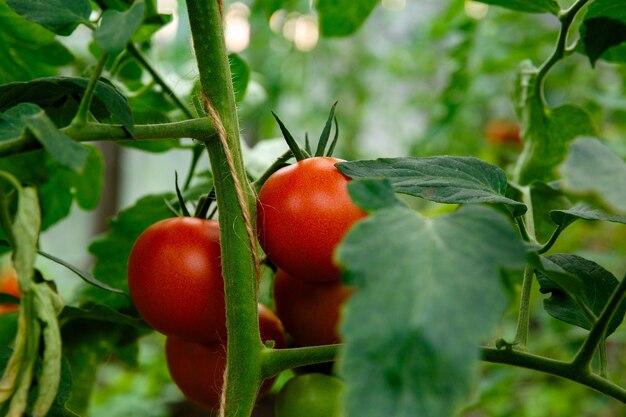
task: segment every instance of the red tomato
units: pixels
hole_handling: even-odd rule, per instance
[[[484,133],[489,142],[495,145],[509,144],[518,145],[522,144],[520,136],[520,127],[518,123],[506,120],[491,120],[485,127]]]
[[[355,288],[342,284],[339,280],[327,282],[311,282],[295,278],[282,270],[278,270],[275,277],[274,286],[274,300],[277,314],[288,332],[300,346],[312,346],[339,343],[340,338],[337,332],[337,326],[339,322],[341,307],[353,292]]]
[[[226,348],[225,344],[218,342],[207,344],[196,343],[169,336],[166,340],[166,357],[169,371],[172,378],[179,388],[188,399],[200,405],[210,409],[219,409],[223,380],[223,375],[226,365]],[[283,348],[285,343],[283,328],[279,319],[266,307],[259,303],[259,318],[260,334],[263,341],[275,340],[275,348]],[[273,379],[264,382],[261,386],[259,396],[261,396],[270,389],[274,381]]]
[[[367,214],[352,203],[347,190],[348,179],[333,165],[343,160],[327,157],[316,157],[303,160],[279,170],[268,179],[260,190],[257,203],[258,216],[257,223],[260,244],[269,258],[280,268],[297,277],[311,281],[325,281],[338,279],[341,273],[333,261],[333,252],[350,227]]]
[[[4,268],[0,277],[0,293],[4,293],[20,298],[21,294],[19,290],[17,277],[17,273],[12,266],[9,266]],[[19,304],[0,304],[0,314],[13,312],[19,309]]]
[[[155,329],[164,334],[200,342],[210,342],[226,337],[224,293],[219,238],[219,227],[217,221],[186,217],[180,217],[159,221],[148,228],[140,235],[131,251],[128,268],[128,281],[131,297],[137,309],[146,322]]]

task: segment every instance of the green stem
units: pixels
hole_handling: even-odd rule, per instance
[[[163,91],[181,110],[187,117],[191,119],[195,117],[192,111],[183,103],[160,75],[148,61],[144,55],[136,48],[134,44],[128,42],[127,50],[148,72],[156,83],[160,86]]]
[[[524,272],[518,317],[516,332],[513,343],[518,350],[525,351],[527,346],[528,341],[530,314],[530,303],[532,284],[534,277],[534,267],[527,265]]]
[[[523,216],[517,216],[519,217],[515,217],[515,222],[518,227],[518,229],[523,240],[528,242],[529,240],[530,242],[530,237],[526,228],[524,221]]]
[[[285,153],[278,157],[266,171],[254,181],[253,186],[257,192],[260,190],[263,185],[271,175],[275,172],[290,159],[293,155],[292,151],[288,149]]]
[[[606,340],[607,339],[603,338],[599,346],[598,352],[599,356],[599,375],[604,378],[608,378],[608,362],[607,357]]]
[[[263,347],[258,330],[257,281],[258,268],[254,224],[253,195],[243,167],[239,138],[239,130],[230,69],[224,39],[221,0],[187,0],[188,13],[200,79],[203,91],[203,104],[208,114],[214,122],[219,140],[206,143],[213,172],[221,232],[222,264],[226,304],[227,336],[227,365],[221,416],[226,417],[236,416],[243,417],[251,415],[261,379],[261,366]]]
[[[72,139],[78,142],[105,141],[113,141],[164,140],[183,137],[196,139],[205,142],[210,140],[214,135],[214,127],[209,118],[198,118],[183,121],[157,124],[139,125],[134,125],[134,133],[132,137],[122,125],[118,125],[94,123],[88,123],[81,125],[72,125],[59,129]],[[7,156],[18,153],[41,148],[41,143],[26,133],[20,137],[10,140],[0,142],[0,157]]]
[[[325,345],[319,346],[284,349],[266,349],[263,353],[263,361],[262,374],[264,378],[270,378],[285,370],[298,367],[320,363],[330,362],[336,359],[338,351],[342,345]]]
[[[543,85],[546,75],[554,65],[564,57],[567,51],[567,40],[570,27],[576,15],[590,0],[579,0],[568,9],[563,11],[558,15],[561,23],[561,27],[555,48],[550,56],[539,68],[536,80],[535,89],[537,96],[541,98],[542,102],[545,103],[545,100],[543,96]]]
[[[530,354],[523,352],[507,350],[501,350],[490,348],[481,348],[481,355],[483,360],[487,362],[511,365],[524,368],[538,371],[557,376],[576,382],[612,397],[626,404],[626,389],[619,386],[604,378],[592,373],[581,373],[580,370],[574,367],[569,363]]]
[[[72,125],[80,126],[86,123],[88,119],[89,111],[94,92],[98,81],[103,71],[105,65],[108,58],[108,54],[104,53],[100,58],[89,82],[79,105],[79,108],[71,124]]]
[[[555,243],[562,232],[566,228],[563,226],[559,225],[554,231],[547,242],[538,250],[538,254],[543,254],[550,250]]]
[[[594,355],[599,346],[605,338],[606,331],[612,318],[619,306],[626,293],[626,277],[624,277],[614,291],[599,317],[591,329],[588,335],[580,349],[572,361],[573,367],[586,373],[590,373],[590,365]]]

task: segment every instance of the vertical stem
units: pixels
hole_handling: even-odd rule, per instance
[[[256,296],[257,286],[257,271],[255,243],[250,237],[254,235],[251,212],[252,192],[243,168],[239,138],[239,129],[229,64],[225,48],[222,18],[222,4],[217,0],[186,0],[200,79],[204,94],[204,106],[215,124],[220,141],[206,141],[213,173],[216,196],[220,215],[222,261],[226,303],[226,312],[228,336],[227,345],[227,368],[224,379],[225,383],[220,415],[245,417],[251,414],[261,379],[261,356],[263,349],[258,330],[258,317]]]
[[[527,265],[524,272],[518,318],[516,333],[513,344],[515,344],[518,350],[525,351],[527,346],[529,329],[530,311],[530,302],[532,283],[534,276],[534,270],[531,265]]]
[[[92,76],[82,98],[76,115],[71,125],[83,125],[87,122],[89,110],[97,83],[101,75],[107,60],[108,60],[108,54],[104,53],[99,60]]]

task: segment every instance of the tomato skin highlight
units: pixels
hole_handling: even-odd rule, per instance
[[[348,193],[347,186],[349,178],[343,175],[334,165],[342,160],[329,157],[315,157],[302,160],[289,166],[282,168],[271,175],[260,190],[257,202],[257,225],[260,244],[267,255],[278,267],[299,278],[312,281],[331,281],[339,278],[341,272],[333,262],[333,254],[336,247],[348,230],[356,222],[367,214],[353,204]]]
[[[21,299],[21,293],[19,289],[18,283],[17,274],[16,270],[11,266],[6,266],[3,270],[0,276],[0,293],[8,294],[16,297]],[[0,314],[8,313],[16,311],[19,309],[19,304],[0,304]]]
[[[161,333],[189,340],[206,343],[226,338],[224,291],[221,264],[221,256],[219,240],[219,226],[217,221],[186,217],[180,217],[160,221],[152,225],[141,234],[135,243],[130,254],[128,266],[128,281],[131,297],[140,314],[148,324]]]
[[[220,341],[207,344],[193,342],[174,337],[167,337],[165,349],[168,368],[172,378],[179,388],[188,399],[204,407],[215,410],[219,409],[223,380],[223,376],[226,366],[226,345]],[[283,348],[285,344],[284,330],[280,321],[269,308],[259,303],[259,327],[262,341],[274,340],[274,348]],[[266,393],[273,386],[274,379],[270,379],[263,382],[260,388],[259,397]]]
[[[276,311],[286,330],[300,346],[314,346],[339,343],[341,341],[337,329],[340,319],[342,306],[354,291],[354,287],[346,286],[339,281],[321,282],[310,282],[296,278],[279,269],[275,276],[273,293]]]

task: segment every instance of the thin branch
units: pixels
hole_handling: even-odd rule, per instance
[[[98,81],[101,75],[107,60],[108,60],[108,54],[104,53],[100,58],[89,82],[79,105],[79,108],[71,124],[74,125],[79,126],[87,123],[89,111],[95,89]]]

